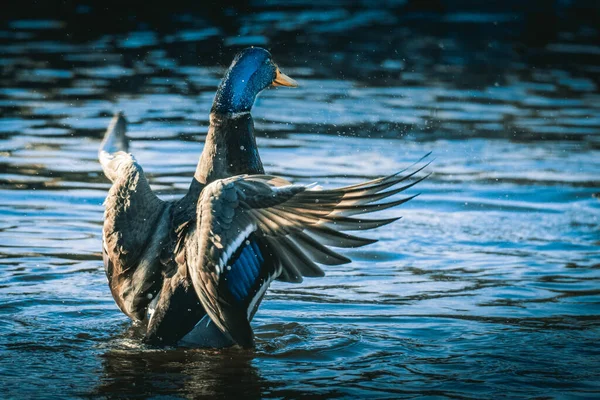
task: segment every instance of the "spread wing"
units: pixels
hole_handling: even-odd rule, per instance
[[[351,216],[378,211],[402,204],[415,196],[382,203],[378,201],[403,191],[425,178],[414,179],[415,175],[428,164],[406,175],[396,174],[360,184],[332,190],[312,190],[307,186],[293,185],[281,178],[264,175],[246,175],[215,181],[204,189],[198,201],[197,252],[194,262],[188,263],[193,284],[203,305],[213,322],[236,342],[245,347],[253,346],[253,335],[249,322],[271,281],[275,279],[291,282],[301,282],[303,276],[314,277],[325,275],[318,264],[334,265],[347,263],[351,261],[328,247],[360,247],[377,241],[348,234],[344,231],[372,229],[392,222],[398,219],[365,219]]]
[[[106,199],[103,232],[103,257],[105,270],[113,297],[121,310],[131,318],[140,320],[144,318],[146,307],[162,286],[161,265],[158,255],[168,233],[168,206],[153,193],[142,169],[131,154],[127,153],[126,122],[122,114],[117,114],[113,119],[107,131],[99,152],[99,157],[104,173],[112,182],[112,186]]]

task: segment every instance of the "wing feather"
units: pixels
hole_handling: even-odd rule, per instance
[[[197,249],[196,263],[188,264],[189,272],[195,289],[208,314],[219,329],[240,345],[251,346],[253,342],[249,321],[270,282],[275,279],[291,282],[301,282],[304,276],[315,277],[325,275],[318,264],[337,265],[351,261],[329,247],[360,247],[377,241],[345,233],[344,231],[373,229],[393,222],[399,218],[372,219],[358,218],[352,216],[380,211],[405,203],[417,195],[381,202],[412,187],[426,177],[416,177],[428,164],[403,175],[399,173],[359,184],[331,190],[312,190],[308,187],[293,184],[282,178],[266,175],[242,175],[216,181],[205,187],[198,202]],[[240,282],[226,282],[235,278]],[[268,258],[268,263],[262,258],[263,254]],[[237,272],[229,272],[233,266]]]
[[[127,153],[128,143],[125,133],[126,129],[126,121],[120,112],[113,119],[106,133],[99,152],[99,157],[104,173],[113,183],[105,202],[105,207],[103,231],[103,256],[105,269],[112,295],[120,309],[133,319],[140,320],[146,316],[146,307],[152,299],[162,288],[161,270],[162,266],[159,255],[168,235],[168,205],[159,199],[151,190],[142,168],[131,154]]]

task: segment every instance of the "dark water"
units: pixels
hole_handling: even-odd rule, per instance
[[[243,13],[231,8],[218,15],[169,14],[168,22],[102,15],[106,32],[92,24],[94,8],[75,7],[68,18],[8,19],[0,31],[0,398],[93,397],[170,397],[231,396],[275,398],[323,397],[405,397],[496,398],[500,397],[585,398],[600,396],[600,84],[599,27],[591,22],[599,9],[591,2],[533,2],[550,8],[543,13],[509,1],[518,11],[490,9],[481,12],[439,1],[439,8],[420,9],[411,2],[389,2],[390,9],[342,8],[336,1],[326,1],[318,11],[299,1],[287,6],[249,6]],[[411,191],[422,195],[399,209],[385,211],[385,216],[404,216],[402,220],[370,234],[380,242],[344,253],[356,260],[350,265],[327,268],[325,279],[307,279],[301,285],[274,283],[254,321],[257,343],[256,351],[146,348],[110,296],[101,262],[102,202],[109,187],[95,156],[112,112],[124,109],[130,121],[131,148],[163,198],[176,198],[186,191],[200,154],[215,86],[235,51],[249,44],[268,46],[284,71],[301,82],[301,89],[266,90],[255,105],[260,150],[268,171],[302,183],[318,182],[326,187],[345,185],[398,170],[433,150],[432,176]],[[585,10],[575,19],[574,4]]]

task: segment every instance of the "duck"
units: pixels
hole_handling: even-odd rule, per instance
[[[187,193],[179,200],[163,201],[153,192],[141,166],[130,152],[125,115],[121,111],[113,116],[97,153],[104,174],[112,183],[106,198],[102,235],[102,251],[104,268],[111,293],[119,309],[144,329],[144,343],[156,346],[226,347],[237,345],[247,349],[255,346],[255,340],[251,322],[273,280],[300,283],[304,277],[324,277],[322,266],[347,264],[351,259],[331,248],[351,248],[364,246],[377,241],[346,232],[374,229],[395,222],[398,218],[363,218],[367,214],[398,206],[417,196],[413,195],[393,200],[381,201],[406,190],[428,177],[419,173],[428,165],[421,159],[410,168],[387,176],[345,187],[330,189],[294,184],[285,178],[266,174],[258,150],[251,111],[256,98],[264,89],[275,86],[295,88],[299,84],[281,71],[267,50],[253,46],[242,51],[235,56],[218,87],[209,116],[210,123],[201,155]]]

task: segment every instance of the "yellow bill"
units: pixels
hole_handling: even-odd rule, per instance
[[[272,86],[280,86],[293,87],[297,87],[299,86],[297,82],[298,81],[296,81],[280,71],[278,67],[276,71],[276,76],[272,84]]]

